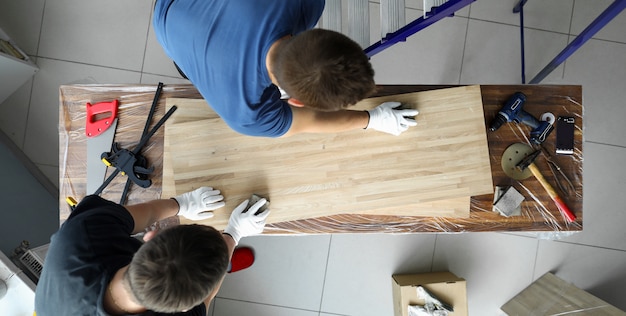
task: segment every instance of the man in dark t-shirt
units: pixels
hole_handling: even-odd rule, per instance
[[[234,249],[241,237],[262,233],[269,211],[254,215],[267,201],[262,199],[250,207],[246,213],[247,199],[233,211],[227,227],[222,234],[210,226],[198,225],[178,225],[158,233],[150,232],[144,236],[145,244],[131,236],[143,231],[154,222],[176,215],[196,220],[212,217],[212,210],[222,207],[224,203],[219,191],[206,186],[170,199],[155,200],[139,204],[123,206],[93,195],[85,197],[58,231],[52,236],[41,277],[37,286],[35,300],[35,311],[38,316],[53,315],[206,315],[207,306],[219,289]]]

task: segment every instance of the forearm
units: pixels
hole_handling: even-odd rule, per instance
[[[143,231],[153,223],[178,214],[179,206],[175,200],[171,199],[160,199],[138,204],[124,206],[131,214],[135,222],[135,225],[133,233],[138,233]]]
[[[340,110],[342,111],[330,112],[316,112],[315,126],[314,129],[321,133],[332,133],[348,131],[358,129],[364,129],[368,126],[369,116],[366,111],[350,110]]]
[[[228,248],[229,254],[229,260],[231,259],[234,252],[235,248],[237,245],[235,241],[229,234],[224,234],[223,232],[222,236],[226,243]]]
[[[236,244],[234,240],[231,236],[227,234],[223,234],[224,241],[226,242],[228,248],[229,256],[229,262],[232,257]],[[207,307],[207,309],[211,302],[214,297],[215,297],[219,290],[224,279],[223,277],[218,284],[213,290],[204,302]]]
[[[297,108],[293,107],[293,116],[292,125],[289,130],[284,136],[289,136],[301,133],[335,133],[366,128],[369,122],[369,116],[367,111],[347,110],[343,110],[331,112],[327,112],[317,111],[305,108]]]

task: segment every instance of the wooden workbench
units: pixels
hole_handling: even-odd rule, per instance
[[[513,186],[527,198],[522,205],[522,215],[506,218],[492,211],[493,194],[472,196],[470,218],[423,217],[367,215],[340,215],[271,224],[266,228],[265,233],[325,233],[348,232],[382,232],[386,233],[421,232],[508,231],[544,231],[553,232],[582,230],[582,160],[582,131],[583,119],[582,90],[580,86],[558,85],[482,85],[481,89],[485,116],[487,126],[508,98],[516,91],[522,92],[528,97],[523,109],[538,118],[543,112],[552,112],[555,116],[564,115],[576,117],[575,150],[574,155],[558,156],[554,154],[556,132],[552,133],[543,145],[574,184],[576,193],[560,194],[577,217],[576,223],[567,223],[538,181],[533,178],[519,181],[508,178],[502,170],[500,163],[502,153],[510,144],[518,142],[528,143],[530,127],[511,123],[505,124],[497,131],[487,133],[494,186]],[[60,218],[62,223],[69,215],[70,211],[65,199],[68,195],[80,200],[85,194],[86,165],[85,108],[86,101],[92,103],[116,99],[120,100],[119,119],[115,141],[125,148],[131,149],[138,143],[157,85],[73,85],[60,87]],[[162,160],[163,156],[163,130],[161,129],[149,142],[143,153],[155,170],[151,178],[153,182],[151,187],[143,189],[133,185],[127,202],[131,204],[161,197]],[[165,85],[152,125],[165,113],[165,98],[202,98],[192,85]],[[452,86],[430,86],[387,85],[380,86],[375,96],[381,96],[445,88]],[[119,201],[126,179],[118,175],[101,195],[108,199]],[[536,163],[548,181],[556,188],[556,181],[544,158],[540,157]]]

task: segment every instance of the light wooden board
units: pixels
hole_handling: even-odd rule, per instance
[[[561,279],[553,274],[548,272],[534,282],[502,306],[501,310],[508,315],[585,315],[608,316],[624,316],[626,313],[589,293]]]
[[[470,196],[451,199],[409,204],[398,207],[386,207],[375,209],[365,209],[358,212],[359,214],[370,215],[422,216],[433,217],[444,217],[465,218],[469,217]],[[201,120],[211,118],[220,118],[215,112],[214,113],[203,99],[167,98],[167,109],[177,104],[177,110],[166,123],[166,129],[175,124]],[[173,167],[170,160],[169,139],[168,133],[166,131],[164,139],[163,174],[163,196],[174,196],[177,194],[173,175]],[[178,194],[185,192],[179,191]],[[298,217],[295,219],[302,219]]]
[[[470,197],[461,197],[453,199],[409,204],[398,207],[391,207],[359,211],[358,214],[373,215],[419,216],[438,217],[446,217],[465,218],[469,217]],[[207,103],[203,100],[167,98],[167,106],[168,110],[172,105],[177,105],[178,109],[172,117],[166,122],[166,129],[172,129],[171,125],[182,122],[188,122],[205,118],[219,118],[216,114],[208,108]],[[184,190],[176,191],[174,176],[174,172],[170,156],[169,143],[170,133],[166,132],[164,136],[163,173],[163,180],[162,197],[171,197],[184,192]],[[213,184],[208,183],[204,185],[212,186]],[[302,219],[298,217],[295,219]]]
[[[460,204],[469,210],[469,196],[492,193],[492,185],[480,90],[479,86],[472,86],[368,99],[356,105],[357,110],[372,108],[385,101],[399,101],[420,110],[417,126],[397,137],[374,131],[355,131],[344,133],[320,135],[297,135],[292,137],[275,139],[244,136],[233,131],[204,104],[209,113],[205,115],[198,114],[197,101],[183,100],[167,100],[180,106],[173,121],[165,127],[167,164],[173,172],[169,175],[172,179],[164,179],[164,192],[182,193],[204,185],[214,186],[222,190],[227,199],[227,206],[215,212],[216,216],[206,223],[223,229],[232,209],[253,192],[270,198],[272,214],[267,222],[278,222],[345,213],[376,214],[380,212],[397,215],[447,216],[456,213]],[[411,212],[415,206],[424,206],[427,211],[422,214]],[[188,101],[197,105],[187,105]],[[452,211],[444,211],[448,206]]]

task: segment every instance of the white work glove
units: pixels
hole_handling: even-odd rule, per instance
[[[176,200],[179,206],[179,212],[177,214],[191,220],[201,220],[213,217],[213,210],[223,207],[225,204],[219,190],[215,190],[210,187],[201,187],[193,191],[182,194],[173,198]]]
[[[406,117],[415,117],[419,112],[415,109],[409,109],[395,110],[402,104],[399,102],[385,102],[373,109],[368,111],[370,117],[368,125],[365,129],[372,129],[398,136],[412,126],[416,126],[417,122],[413,119]]]
[[[247,206],[250,200],[246,200],[239,205],[231,214],[227,227],[224,229],[224,233],[229,234],[234,240],[237,245],[241,238],[262,233],[269,213],[269,208],[257,215],[254,214],[266,203],[266,199],[262,198],[253,205],[245,212]]]

